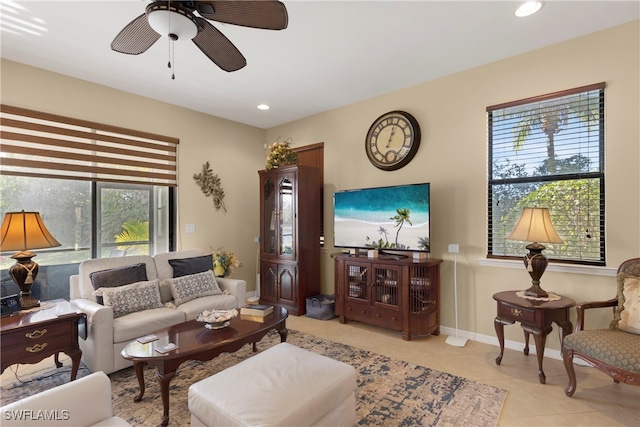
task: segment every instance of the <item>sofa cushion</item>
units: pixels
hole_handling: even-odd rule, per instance
[[[124,285],[114,288],[99,288],[94,292],[96,296],[102,296],[105,306],[111,307],[115,318],[131,313],[149,309],[162,307],[162,305],[159,288],[159,281],[157,280],[140,282]]]
[[[139,263],[137,264],[129,265],[105,270],[95,271],[89,274],[89,277],[94,290],[101,288],[113,287],[117,287],[134,283],[148,280],[145,263]],[[103,304],[103,301],[102,297],[97,295],[96,299],[98,303]]]
[[[127,343],[140,337],[154,332],[160,329],[181,323],[185,321],[185,317],[184,313],[178,310],[170,308],[162,307],[131,313],[114,319],[113,324],[113,341],[112,345],[116,343]],[[117,351],[117,357],[120,358],[120,351]]]
[[[175,305],[179,306],[184,303],[199,297],[213,295],[223,294],[216,281],[212,270],[199,273],[188,275],[166,280],[169,284]]]
[[[162,280],[159,285],[159,287],[161,298],[161,302],[164,304],[172,301],[173,297],[170,284],[171,284],[169,280]]]
[[[213,270],[213,262],[212,255],[203,255],[205,256],[191,257],[193,258],[172,259],[168,260],[169,264],[173,267],[173,278],[205,272],[208,270]]]
[[[617,276],[617,293],[618,303],[614,315],[614,319],[611,324],[611,328],[617,329],[636,334],[640,334],[640,277],[633,276],[625,273],[619,273]]]

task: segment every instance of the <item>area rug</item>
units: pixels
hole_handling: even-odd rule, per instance
[[[342,344],[322,339],[309,334],[290,330],[287,342],[354,366],[358,373],[356,396],[356,419],[359,426],[496,426],[507,391],[498,388]],[[142,401],[134,404],[133,399],[139,392],[138,382],[131,367],[110,375],[114,399],[113,412],[135,426],[154,426],[160,424],[162,408],[160,392],[154,368],[145,368],[146,391]],[[187,404],[188,386],[254,355],[250,345],[246,345],[235,353],[223,354],[209,362],[189,361],[182,365],[170,384],[170,426],[189,426],[190,416]],[[29,382],[10,384],[1,388],[0,404],[5,405],[19,399],[69,381],[69,366],[45,372]],[[258,352],[278,343],[281,337],[273,330],[258,343]],[[91,372],[82,364],[77,377],[87,376]]]

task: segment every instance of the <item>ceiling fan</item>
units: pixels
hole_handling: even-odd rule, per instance
[[[161,36],[167,36],[170,41],[191,40],[212,61],[222,69],[228,72],[236,71],[246,66],[246,59],[230,40],[211,24],[208,20],[229,24],[261,29],[278,30],[287,28],[288,20],[287,10],[282,2],[274,0],[229,0],[195,1],[178,1],[156,0],[147,5],[144,13],[133,20],[122,29],[111,43],[112,50],[122,53],[136,55],[146,52]]]

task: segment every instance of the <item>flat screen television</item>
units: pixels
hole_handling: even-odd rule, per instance
[[[430,183],[425,183],[345,190],[334,192],[334,247],[356,249],[376,249],[392,252],[397,251],[430,252]]]

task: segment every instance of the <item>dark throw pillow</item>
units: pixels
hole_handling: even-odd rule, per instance
[[[207,255],[189,258],[172,259],[168,260],[169,264],[173,267],[173,278],[205,272],[209,270],[213,270],[213,259],[211,254]]]
[[[146,272],[146,263],[140,263],[127,266],[104,270],[96,271],[89,274],[90,280],[95,291],[100,288],[113,287],[117,287],[134,283],[148,280]],[[97,296],[96,298],[97,302],[104,305],[102,296]]]

